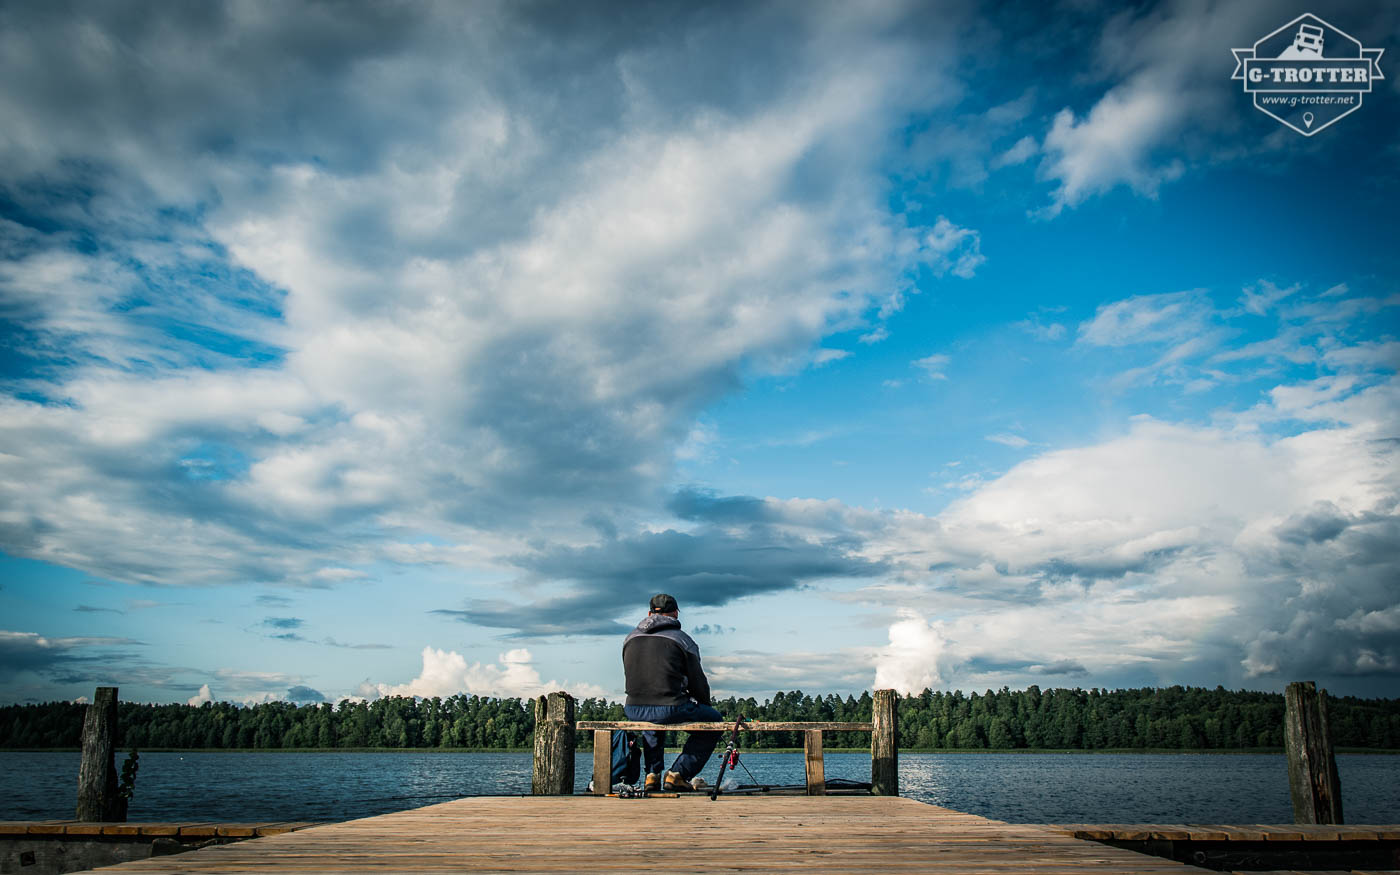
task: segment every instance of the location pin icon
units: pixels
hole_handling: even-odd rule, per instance
[[[1305,112],[1303,115],[1303,121],[1305,122],[1305,126],[1310,129],[1314,121],[1314,114],[1310,112]]]

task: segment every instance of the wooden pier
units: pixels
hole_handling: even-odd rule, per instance
[[[616,730],[719,730],[729,724],[644,724],[627,721],[576,722],[573,699],[563,692],[536,701],[535,765],[531,796],[468,798],[407,811],[307,828],[305,824],[241,825],[241,833],[201,824],[215,840],[258,835],[241,842],[116,865],[95,871],[142,873],[386,873],[476,872],[525,873],[659,872],[672,873],[966,873],[970,875],[1113,873],[1120,875],[1230,871],[1271,875],[1371,875],[1400,870],[1400,826],[1342,826],[1340,798],[1332,760],[1324,703],[1318,705],[1317,729],[1289,750],[1297,825],[1057,825],[1011,824],[898,797],[896,695],[877,690],[871,723],[751,723],[748,731],[801,731],[805,739],[806,796],[771,796],[684,794],[634,798],[574,795],[574,746],[577,730],[594,731],[594,794],[607,792],[609,734]],[[872,731],[872,795],[828,796],[822,760],[823,731]],[[105,839],[147,835],[135,824],[54,822],[45,825]],[[45,832],[24,824],[23,839],[38,839]],[[159,843],[185,831],[150,832]],[[1304,783],[1324,788],[1310,796],[1296,789]]]
[[[472,798],[111,867],[98,871],[203,875],[282,871],[300,873],[425,873],[454,871],[520,873],[664,872],[669,873],[962,873],[1064,875],[1073,873],[1176,874],[1210,871],[1074,836],[1077,827],[1009,824],[898,797],[723,797],[712,803],[706,795],[674,798],[518,797]]]

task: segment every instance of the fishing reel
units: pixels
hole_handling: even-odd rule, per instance
[[[726,770],[733,770],[741,765],[738,743],[740,730],[747,721],[741,714],[736,721],[730,735],[721,763],[719,774],[712,789],[710,799],[715,802],[722,789]],[[748,767],[744,766],[745,771],[748,772]]]

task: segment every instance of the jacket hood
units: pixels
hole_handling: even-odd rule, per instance
[[[661,614],[649,614],[636,626],[636,631],[646,634],[658,632],[668,629],[677,629],[682,628],[679,619]]]

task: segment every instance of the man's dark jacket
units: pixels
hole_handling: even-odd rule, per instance
[[[710,705],[710,691],[708,681],[702,669],[699,648],[690,636],[684,632],[678,619],[662,614],[648,614],[626,638],[623,645],[623,660],[626,682],[626,705],[683,705],[693,700],[700,704]]]

